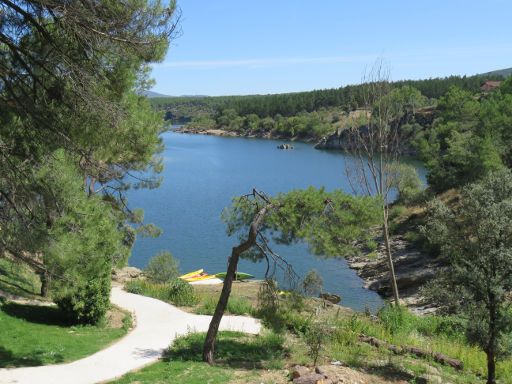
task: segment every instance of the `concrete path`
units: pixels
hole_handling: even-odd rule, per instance
[[[211,316],[196,315],[184,312],[173,306],[155,299],[125,292],[120,287],[113,287],[110,302],[135,314],[136,326],[128,335],[109,347],[88,357],[70,363],[37,367],[0,369],[0,384],[91,384],[115,379],[129,372],[140,368],[159,359],[164,351],[176,337],[191,332],[204,332],[208,328]],[[260,332],[260,325],[258,321],[249,317],[235,316],[224,316],[220,325],[221,330],[232,330],[255,334]]]

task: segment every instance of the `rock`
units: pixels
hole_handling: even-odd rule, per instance
[[[288,144],[282,144],[276,147],[279,149],[294,149],[294,147],[292,145]]]
[[[350,267],[357,270],[362,269],[368,265],[368,263],[364,262],[353,262],[355,263],[351,263]]]
[[[291,378],[294,379],[310,374],[310,371],[308,367],[302,366],[297,365],[292,368],[291,374]]]
[[[135,279],[139,279],[143,277],[144,276],[144,272],[138,268],[134,267],[127,266],[120,269],[116,269],[112,270],[112,279],[117,282],[122,283]]]
[[[427,375],[423,375],[422,378],[425,379],[427,383],[434,383],[441,384],[443,383],[443,379],[440,377],[436,375],[435,375],[425,374]]]
[[[336,360],[335,361],[331,361],[331,363],[329,364],[336,366],[341,366],[345,365],[340,361]]]
[[[332,381],[325,376],[317,373],[312,373],[314,374],[307,374],[309,375],[299,377],[294,379],[293,382],[295,384],[332,384]]]
[[[316,366],[318,367],[315,367],[315,373],[320,374],[325,376],[326,375],[324,370],[320,367]]]
[[[421,294],[420,288],[434,277],[437,271],[443,264],[440,260],[420,252],[413,244],[406,240],[403,236],[398,235],[391,238],[391,245],[396,275],[402,301],[414,312],[418,314],[434,313],[437,307],[427,304]],[[348,257],[348,263],[364,281],[364,287],[375,291],[385,298],[390,298],[392,293],[389,281],[388,265],[383,238],[376,238],[378,245],[377,250],[364,250],[367,256]]]
[[[328,293],[321,293],[319,296],[319,297],[332,303],[335,304],[339,303],[341,301],[341,297],[337,295]]]

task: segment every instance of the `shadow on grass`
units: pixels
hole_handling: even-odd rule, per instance
[[[9,316],[21,319],[33,323],[58,326],[67,326],[74,325],[67,317],[65,313],[57,307],[41,306],[28,305],[12,303],[2,304],[1,310]]]
[[[4,348],[0,346],[0,368],[18,367],[22,367],[41,366],[46,362],[43,356],[48,352],[42,351],[35,351],[29,354],[18,355],[9,350]],[[64,361],[63,355],[58,354],[53,354],[52,357],[53,363],[60,363]]]
[[[23,293],[31,295],[34,295],[34,292],[30,291],[27,289],[18,284],[2,279],[0,279],[0,287],[5,291],[11,294],[16,295]],[[1,270],[0,273],[1,275]]]
[[[265,362],[270,362],[274,365],[280,361],[287,355],[288,351],[284,346],[284,336],[272,333],[260,336],[250,336],[236,332],[219,332],[215,346],[215,361],[217,365],[222,365],[237,368],[252,369],[265,367]],[[177,339],[172,347],[166,354],[163,360],[168,361],[176,360],[187,361],[202,362],[202,353],[205,336],[205,333],[196,333]]]
[[[378,366],[366,367],[365,371],[371,374],[374,374],[388,380],[396,381],[396,380],[408,382],[413,382],[417,384],[427,384],[428,382],[426,379],[417,377],[406,372],[402,369],[393,364],[385,364],[387,365]]]
[[[37,293],[31,290],[26,288],[32,286],[32,282],[20,273],[16,273],[12,267],[10,268],[0,265],[0,276],[3,276],[0,279],[0,288],[9,293],[14,294],[26,294],[33,295]]]

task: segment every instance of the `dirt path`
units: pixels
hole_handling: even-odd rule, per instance
[[[159,359],[164,351],[176,337],[190,332],[207,330],[211,316],[194,315],[183,311],[171,305],[152,298],[128,293],[117,287],[113,287],[111,295],[111,302],[116,305],[132,312],[135,318],[136,326],[129,334],[113,345],[88,357],[70,363],[35,367],[0,369],[0,384],[7,384],[91,384],[110,380],[121,376],[131,371],[138,369]],[[235,316],[224,316],[221,325],[221,330],[233,330],[256,334],[260,332],[260,325],[258,321],[249,317]]]

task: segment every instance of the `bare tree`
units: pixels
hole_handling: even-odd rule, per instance
[[[374,196],[379,196],[382,200],[382,231],[389,271],[390,283],[395,303],[399,306],[399,296],[392,256],[389,231],[389,213],[390,193],[393,184],[394,166],[400,154],[399,112],[403,110],[390,96],[391,88],[389,71],[383,63],[382,59],[379,59],[368,73],[364,75],[362,82],[362,99],[364,103],[362,111],[353,120],[344,134],[348,143],[347,148],[348,152],[353,155],[353,161],[346,162],[345,170],[352,188],[356,193]]]

